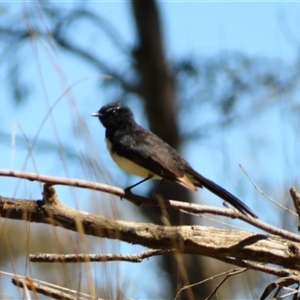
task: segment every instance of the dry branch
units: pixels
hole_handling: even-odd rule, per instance
[[[60,203],[56,195],[54,187],[45,185],[43,194],[44,196],[43,200],[17,200],[9,198],[0,197],[0,215],[5,218],[16,219],[49,224],[62,227],[66,229],[104,238],[116,239],[133,244],[137,244],[142,245],[151,249],[157,249],[170,250],[175,249],[180,253],[202,255],[219,259],[232,258],[277,265],[295,270],[300,270],[300,243],[286,240],[279,237],[265,235],[243,230],[226,230],[203,226],[160,226],[148,223],[139,223],[116,220],[74,209],[67,207]],[[230,261],[234,264],[234,260]]]
[[[45,282],[42,285],[40,281],[27,277],[20,276],[12,278],[12,282],[15,286],[29,290],[33,291],[34,295],[34,299],[39,299],[37,293],[51,297],[51,299],[64,300],[104,300],[99,298],[98,298],[69,289],[55,285],[49,284]]]
[[[200,214],[206,213],[240,219],[254,226],[267,232],[295,242],[300,242],[300,236],[287,231],[265,223],[257,219],[247,216],[246,216],[235,209],[226,209],[218,207],[214,207],[203,205],[179,201],[156,198],[157,199],[143,197],[113,186],[83,180],[58,177],[33,173],[12,170],[0,169],[0,176],[4,176],[27,179],[31,181],[37,181],[45,183],[49,185],[64,185],[90,189],[107,193],[126,199],[138,206],[141,205],[156,206],[175,209],[185,213]]]
[[[173,253],[175,250],[168,250],[156,249],[154,250],[150,250],[142,252],[138,254],[127,255],[123,254],[64,254],[42,253],[30,254],[28,259],[32,262],[36,262],[51,263],[55,262],[74,263],[99,262],[120,261],[124,261],[138,263],[142,262],[145,259],[154,256]]]

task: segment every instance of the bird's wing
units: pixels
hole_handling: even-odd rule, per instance
[[[148,170],[152,173],[164,178],[174,181],[192,190],[197,190],[196,186],[191,181],[186,175],[184,168],[185,161],[180,156],[176,150],[175,150],[151,132],[140,127],[128,135],[120,135],[120,137],[115,137],[118,139],[118,143],[113,143],[113,151],[122,156],[132,161],[136,164]]]

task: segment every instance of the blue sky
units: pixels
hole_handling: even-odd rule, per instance
[[[261,3],[246,2],[242,3],[234,2],[229,3],[209,2],[199,2],[185,3],[186,2],[175,3],[161,3],[162,11],[162,15],[166,17],[166,28],[168,44],[168,49],[172,54],[179,55],[185,53],[213,55],[221,51],[240,51],[249,55],[264,56],[288,59],[294,57],[296,50],[294,46],[289,44],[285,35],[285,23],[292,28],[294,34],[298,33],[295,30],[299,24],[298,18],[299,12],[299,3],[293,3],[282,2],[272,3]]]
[[[212,2],[200,2],[160,1],[159,6],[161,13],[167,54],[170,59],[203,56],[211,57],[223,51],[237,51],[256,57],[274,58],[291,64],[295,60],[298,49],[292,41],[296,41],[300,23],[300,3],[275,2],[271,3],[232,2],[228,3]],[[109,172],[110,176],[102,175],[101,182],[110,182],[123,187],[126,175],[116,167],[109,157],[104,144],[104,130],[97,120],[90,117],[90,113],[98,110],[100,106],[108,101],[108,96],[99,86],[96,70],[82,63],[76,58],[57,51],[41,40],[36,40],[25,49],[23,56],[24,78],[28,80],[32,93],[28,102],[18,107],[7,101],[9,95],[5,89],[0,90],[1,118],[2,130],[10,134],[18,123],[28,137],[33,138],[52,104],[62,95],[71,84],[79,81],[72,90],[72,94],[60,101],[53,112],[54,122],[49,118],[39,135],[39,139],[55,141],[66,139],[72,135],[74,122],[79,122],[75,110],[80,111],[80,115],[86,123],[91,139],[96,142],[91,146],[87,140],[72,140],[67,143],[78,153],[83,149],[91,149]],[[254,134],[244,134],[243,128],[221,133],[216,139],[210,140],[206,145],[189,143],[184,149],[184,155],[199,172],[214,180],[224,182],[230,190],[247,196],[245,202],[257,212],[262,211],[266,200],[257,194],[238,166],[241,162],[253,177],[264,184],[267,192],[273,192],[277,200],[281,200],[283,185],[289,178],[290,185],[299,182],[297,169],[294,164],[299,161],[298,154],[299,145],[294,131],[289,130],[289,119],[278,108],[258,117],[253,123],[249,123],[247,129]],[[99,2],[87,4],[113,24],[127,45],[134,45],[136,39],[133,33],[134,27],[127,1],[113,2]],[[49,156],[36,152],[35,157],[39,172],[51,175],[87,178],[80,165],[71,163],[64,169],[58,155]],[[92,46],[101,44],[101,54],[104,58],[125,69],[126,62],[123,54],[106,41],[103,33],[96,30],[85,36],[86,27],[79,28],[75,35],[78,40],[87,39]],[[22,170],[28,152],[18,144],[13,146],[6,140],[0,147],[0,167]],[[21,187],[17,187],[16,180],[1,178],[2,195],[9,196],[16,191],[17,195],[25,195],[34,199],[40,197],[40,186],[34,183],[22,181]],[[90,198],[89,194],[85,191],[76,190],[76,200],[66,204],[86,209],[93,209],[93,204],[82,203],[79,199]],[[249,135],[261,140],[268,145],[255,157],[251,152]],[[116,199],[116,204],[120,212],[127,211],[121,218],[130,220],[134,213],[128,211],[131,207]],[[133,110],[138,121],[143,123],[143,109],[136,101]],[[136,264],[132,272],[133,278],[138,279],[146,263],[139,268]],[[65,188],[59,188],[61,198],[66,199],[72,194]],[[138,295],[133,294],[128,296],[143,298],[148,292],[145,286]],[[29,171],[35,171],[32,160],[25,169]],[[5,76],[2,72],[0,79],[5,87]],[[149,276],[155,281],[156,275],[154,270]],[[266,220],[270,217],[264,213],[261,218]],[[72,109],[71,99],[78,109]],[[214,205],[221,205],[220,200],[215,200]],[[14,10],[13,4],[4,4]],[[258,198],[259,202],[252,202],[252,198]],[[157,285],[157,294],[162,286]],[[137,177],[129,180],[135,182]],[[17,135],[22,132],[18,128]],[[295,103],[300,103],[296,97]]]

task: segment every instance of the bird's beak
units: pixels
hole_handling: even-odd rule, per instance
[[[98,117],[101,115],[99,112],[95,112],[91,114],[91,116]]]

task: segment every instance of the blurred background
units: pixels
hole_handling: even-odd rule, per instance
[[[239,165],[243,168],[264,193],[286,207],[292,208],[288,191],[291,186],[298,187],[300,96],[299,92],[300,4],[283,2],[191,2],[175,1],[133,0],[112,2],[98,1],[69,1],[62,3],[49,1],[0,3],[0,167],[71,178],[78,178],[116,185],[123,188],[140,180],[118,169],[109,156],[104,141],[104,129],[97,119],[89,116],[104,104],[114,101],[122,101],[132,108],[138,123],[153,131],[179,151],[198,172],[223,186],[241,199],[265,222],[296,232],[297,218],[274,204],[256,190]],[[27,254],[36,252],[71,253],[120,253],[133,254],[145,250],[141,247],[118,242],[87,237],[48,226],[0,219],[0,270],[33,277],[109,299],[172,299],[183,285],[195,283],[233,267],[214,260],[195,256],[152,258],[138,264],[114,262],[72,265],[28,263]],[[161,210],[138,207],[114,197],[101,193],[65,187],[56,187],[61,201],[68,206],[122,220],[162,224]],[[249,271],[226,281],[218,292],[218,297],[236,299],[258,297],[273,277],[266,274]],[[38,183],[1,177],[1,196],[26,198],[35,200],[41,198],[42,185]],[[166,182],[159,191],[167,198],[222,206],[222,201],[205,190],[192,193],[176,185]],[[193,217],[169,211],[167,218],[171,224],[198,224],[230,229],[237,228],[256,229],[242,223],[209,216]],[[181,294],[179,299],[201,299],[207,297],[221,279],[209,281]],[[14,299],[24,297],[22,292],[11,285],[9,276],[0,275],[0,299]],[[136,187],[133,192],[147,196],[155,187],[153,182]]]

